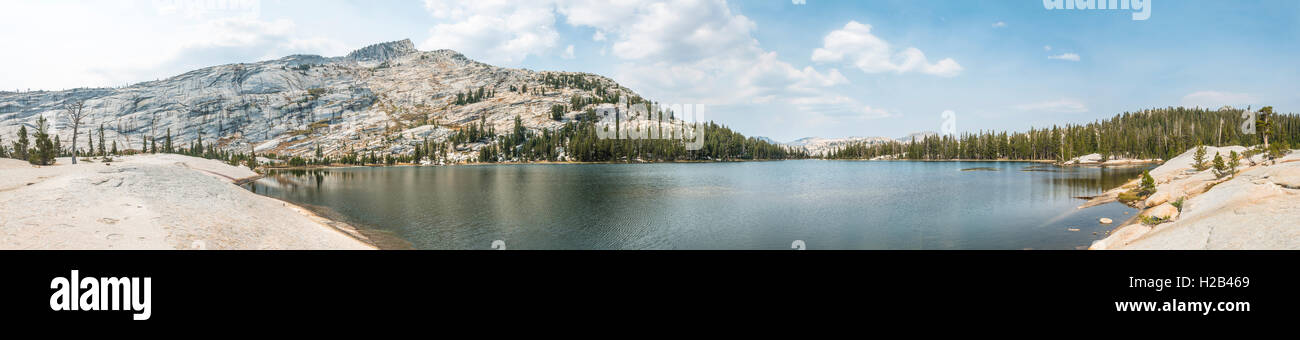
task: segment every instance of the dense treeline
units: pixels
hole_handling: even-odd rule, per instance
[[[72,157],[75,148],[79,158],[98,158],[106,162],[112,161],[114,156],[148,153],[174,153],[203,158],[221,160],[233,165],[245,165],[256,169],[257,164],[254,152],[245,153],[223,150],[212,144],[205,144],[201,136],[186,147],[173,146],[170,129],[159,146],[158,137],[142,137],[140,150],[119,148],[117,141],[106,141],[105,129],[102,125],[87,132],[85,149],[75,146],[62,147],[60,138],[48,133],[49,123],[42,117],[37,120],[35,133],[29,138],[26,126],[20,126],[17,141],[13,142],[12,148],[4,146],[0,140],[0,157],[27,160],[34,165],[51,165],[55,163],[55,157]]]
[[[806,152],[772,144],[755,138],[748,138],[726,127],[711,122],[703,125],[703,147],[699,150],[687,150],[685,141],[678,139],[629,139],[619,136],[615,138],[600,138],[593,118],[595,113],[589,109],[582,120],[570,121],[558,129],[535,132],[523,128],[518,117],[510,134],[493,135],[485,140],[489,145],[479,149],[477,162],[496,162],[511,161],[518,162],[567,160],[583,162],[649,162],[715,160],[766,160],[807,158]],[[671,126],[661,126],[660,136],[668,136]]]
[[[1262,108],[1256,134],[1242,134],[1242,110],[1227,109],[1217,110],[1170,108],[1119,114],[1112,118],[1082,125],[1055,126],[1014,133],[986,131],[950,136],[927,136],[914,141],[848,145],[823,155],[808,155],[802,150],[747,137],[724,126],[711,122],[704,125],[703,147],[699,150],[686,150],[686,142],[680,139],[658,139],[600,138],[595,110],[590,108],[558,128],[537,131],[526,129],[517,116],[511,131],[499,133],[482,118],[461,128],[443,142],[428,140],[415,145],[414,151],[400,154],[350,151],[327,156],[318,145],[313,155],[288,158],[287,164],[293,166],[343,164],[354,165],[387,165],[417,163],[449,164],[462,161],[448,155],[453,152],[466,152],[479,148],[469,162],[529,162],[542,161],[631,162],[763,160],[800,159],[816,156],[831,159],[867,159],[879,157],[938,160],[953,159],[1067,160],[1084,154],[1099,153],[1105,158],[1171,158],[1198,145],[1258,145],[1267,137],[1274,149],[1286,149],[1300,145],[1300,116],[1273,114],[1271,107]],[[138,150],[127,144],[120,150],[116,141],[106,141],[103,127],[88,130],[84,147],[62,145],[58,137],[46,133],[49,124],[41,119],[32,135],[24,125],[20,127],[17,138],[8,145],[0,140],[0,157],[28,160],[34,164],[53,164],[54,156],[68,157],[75,147],[81,157],[100,157],[110,161],[112,156],[141,153],[175,153],[225,161],[233,165],[259,166],[256,153],[225,150],[200,138],[185,146],[173,145],[171,131],[160,137],[141,136]],[[658,136],[670,136],[671,114],[658,114],[644,119],[658,118]]]
[[[551,74],[547,73],[540,80],[542,86],[533,88],[534,94],[546,94],[548,89],[577,89],[586,91],[588,95],[573,95],[567,108],[572,111],[583,111],[589,105],[603,103],[617,104],[626,99],[626,105],[633,105],[645,102],[643,98],[636,96],[625,96],[618,90],[611,91],[607,88],[611,83],[585,75]],[[510,86],[511,91],[517,90],[521,93],[528,93],[528,88],[525,84],[518,87]]]
[[[495,97],[495,91],[486,89],[485,87],[479,87],[476,91],[472,90],[469,90],[465,92],[458,92],[456,95],[455,105],[466,105],[480,102],[485,99]]]
[[[1243,110],[1233,109],[1209,110],[1178,107],[1119,114],[1112,118],[1082,125],[1054,126],[1050,128],[1037,128],[1017,133],[982,131],[957,135],[928,136],[911,142],[900,142],[850,145],[827,153],[824,157],[830,159],[869,159],[879,157],[934,160],[939,159],[955,159],[1068,160],[1078,156],[1094,153],[1102,154],[1104,158],[1120,157],[1148,159],[1169,159],[1198,145],[1236,145],[1251,146],[1262,143],[1265,134],[1277,148],[1288,148],[1300,144],[1300,115],[1261,114],[1256,134],[1242,134]],[[1259,112],[1272,112],[1272,107],[1264,107]],[[1272,124],[1261,124],[1264,118],[1270,119]]]

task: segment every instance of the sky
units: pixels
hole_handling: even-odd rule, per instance
[[[900,136],[919,131],[940,131],[946,122],[958,132],[1024,129],[1070,123],[1085,123],[1143,109],[1174,106],[1237,107],[1271,105],[1281,112],[1300,112],[1300,1],[1148,0],[1144,11],[1112,9],[1047,9],[1054,2],[1090,0],[880,1],[776,0],[620,0],[334,1],[246,0],[26,1],[2,0],[0,8],[0,90],[57,90],[80,87],[119,86],[165,78],[206,66],[273,59],[293,54],[337,56],[373,43],[411,39],[420,50],[454,49],[473,59],[504,67],[589,72],[604,75],[662,104],[704,105],[701,118],[720,122],[748,135],[788,141],[803,137]],[[1146,12],[1150,17],[1137,21],[1134,14]]]

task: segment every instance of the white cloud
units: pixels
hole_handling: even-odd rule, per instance
[[[1079,101],[1064,98],[1062,99],[1017,105],[1014,108],[1021,111],[1038,112],[1067,113],[1077,113],[1088,112],[1087,106]]]
[[[1235,93],[1215,91],[1198,91],[1187,95],[1182,98],[1182,104],[1189,107],[1218,108],[1225,106],[1242,107],[1259,103],[1255,96],[1244,93]]]
[[[574,45],[568,45],[561,56],[564,59],[574,59],[575,57]]]
[[[1050,51],[1052,50],[1052,46],[1048,45],[1046,45],[1043,47],[1044,51]]]
[[[762,49],[753,35],[757,25],[746,16],[731,11],[725,0],[685,0],[665,2],[645,0],[612,1],[592,0],[546,0],[530,1],[521,9],[518,2],[502,0],[485,0],[474,2],[426,0],[426,7],[438,23],[431,31],[422,49],[453,48],[472,58],[495,64],[516,65],[529,55],[552,55],[559,46],[555,25],[562,15],[565,24],[595,29],[592,40],[608,42],[597,52],[618,59],[613,75],[618,81],[648,97],[665,102],[712,104],[765,103],[809,96],[823,96],[827,88],[849,82],[838,70],[819,71],[811,67],[797,68],[779,59],[775,53]],[[560,55],[566,59],[570,55],[568,46]]]
[[[784,61],[774,52],[764,50],[753,36],[758,25],[746,17],[732,11],[724,0],[688,0],[664,2],[641,0],[619,1],[583,0],[555,0],[555,11],[564,16],[566,24],[596,29],[592,40],[609,41],[600,51],[623,62],[616,64],[613,76],[623,84],[661,102],[721,105],[765,103],[787,104],[798,99],[826,97],[832,88],[850,82],[837,69],[819,70],[812,67],[798,68]]]
[[[441,21],[429,30],[429,38],[420,43],[420,48],[428,50],[453,49],[477,60],[495,64],[514,66],[520,63],[528,56],[546,53],[558,45],[559,33],[554,29],[555,17],[552,3],[545,1],[518,1],[497,0],[456,1],[425,0],[425,7],[434,18]]]
[[[791,122],[789,123],[810,126],[830,126],[848,124],[859,124],[878,119],[900,117],[896,112],[862,104],[856,99],[841,95],[829,95],[818,97],[805,97],[794,99],[789,102],[793,109],[800,113],[799,118],[803,121]]]
[[[1077,62],[1081,60],[1081,58],[1078,54],[1072,53],[1063,53],[1063,54],[1048,56],[1048,59],[1063,60]]]
[[[829,33],[823,40],[823,47],[815,49],[811,59],[816,62],[847,62],[867,73],[895,72],[899,73],[916,72],[945,77],[957,76],[963,69],[957,62],[950,58],[946,58],[934,63],[930,63],[923,52],[917,48],[911,47],[895,53],[889,43],[872,34],[870,25],[851,21],[842,28]]]
[[[895,117],[899,116],[896,113],[885,110],[884,109],[874,108],[870,106],[863,106],[863,118],[868,119],[874,119]]]
[[[745,16],[731,12],[724,0],[707,0],[659,2],[637,0],[614,2],[598,0],[558,0],[556,9],[566,17],[566,22],[572,25],[593,27],[612,38],[612,51],[618,58],[673,61],[693,61],[715,56],[733,56],[751,53],[758,42],[751,36],[757,25]]]
[[[995,22],[997,23],[992,24],[992,27],[996,28],[1000,28],[1008,26],[1007,25],[1006,23],[1002,21]]]
[[[293,20],[269,20],[259,18],[260,6],[245,8],[228,6],[212,9],[193,3],[177,3],[185,6],[168,6],[169,2],[84,2],[9,2],[0,13],[0,32],[40,32],[0,35],[0,46],[25,53],[0,53],[0,64],[23,66],[0,68],[0,88],[10,90],[23,88],[58,90],[76,87],[118,86],[168,77],[198,68],[234,62],[249,62],[277,58],[294,53],[332,55],[345,54],[349,48],[337,40],[303,33]]]

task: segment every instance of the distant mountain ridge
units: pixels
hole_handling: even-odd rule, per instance
[[[939,133],[931,131],[923,131],[921,132],[917,132],[911,133],[905,136],[898,138],[897,141],[905,143],[910,143],[914,141],[920,141],[928,137],[932,137],[939,136]]]
[[[936,132],[915,132],[899,138],[879,137],[881,136],[869,137],[854,136],[839,138],[806,137],[787,143],[781,143],[791,147],[802,148],[810,155],[821,155],[849,145],[860,144],[874,145],[894,142],[911,143],[914,136],[918,141],[928,136],[934,136],[938,135]]]
[[[103,125],[106,142],[116,142],[120,149],[140,149],[145,137],[162,139],[170,133],[175,145],[184,146],[199,139],[222,149],[286,155],[310,155],[319,147],[328,156],[351,152],[407,153],[426,140],[445,141],[459,129],[481,121],[497,131],[509,131],[517,116],[528,130],[554,129],[577,117],[580,112],[565,112],[561,120],[551,119],[552,106],[569,104],[574,97],[595,97],[597,92],[639,98],[638,94],[608,78],[596,74],[503,68],[474,61],[453,50],[419,51],[409,39],[370,45],[339,57],[293,55],[274,60],[206,67],[162,80],[144,82],[121,88],[86,88],[58,91],[0,92],[0,137],[10,142],[21,124],[31,129],[38,117],[47,117],[65,147],[70,143],[72,128],[63,118],[65,104],[83,100],[89,113],[80,130],[79,147],[84,148],[87,131],[94,130],[97,144],[99,126]],[[559,77],[582,78],[582,87],[546,83]],[[457,103],[458,95],[481,90],[485,98],[467,103]],[[649,117],[630,117],[634,124]],[[467,155],[474,150],[456,150]]]
[[[399,58],[403,56],[419,52],[408,38],[400,41],[390,42],[371,45],[354,51],[348,54],[345,58],[361,61],[385,61]]]

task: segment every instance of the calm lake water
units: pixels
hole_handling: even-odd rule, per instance
[[[254,192],[296,203],[379,234],[396,236],[418,249],[490,249],[494,240],[504,241],[508,249],[790,249],[795,240],[803,240],[808,249],[1076,249],[1104,236],[1114,225],[1099,225],[1100,216],[1124,222],[1135,210],[1116,203],[1080,210],[1081,196],[1095,195],[1139,176],[1143,168],[1062,168],[1025,162],[875,162],[807,160],[768,162],[655,164],[511,165],[424,167],[348,168],[278,172],[248,185]]]

